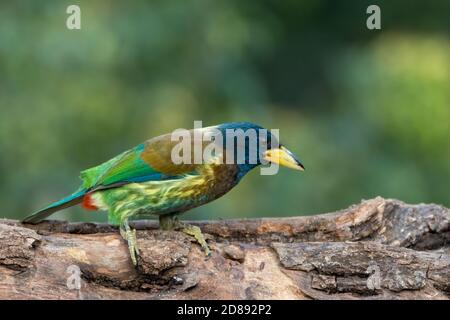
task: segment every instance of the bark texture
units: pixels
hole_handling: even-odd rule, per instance
[[[335,213],[289,218],[272,218],[195,222],[207,237],[213,255],[207,260],[200,248],[190,237],[178,232],[159,231],[155,221],[136,221],[133,226],[137,229],[138,244],[140,251],[137,269],[131,264],[127,247],[115,228],[105,224],[47,221],[35,226],[22,224],[11,220],[0,220],[0,299],[316,299],[450,299],[450,209],[432,204],[409,205],[400,201],[376,197]]]

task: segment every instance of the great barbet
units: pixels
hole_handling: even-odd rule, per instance
[[[138,249],[136,243],[136,233],[129,225],[129,219],[153,215],[159,216],[160,228],[164,230],[178,230],[195,237],[208,256],[211,252],[199,228],[179,221],[177,217],[179,214],[217,199],[235,187],[248,172],[264,162],[285,166],[297,170],[304,170],[304,166],[289,150],[280,143],[275,135],[259,126],[248,122],[232,122],[209,127],[186,130],[187,135],[179,135],[174,140],[174,132],[150,139],[98,166],[82,171],[80,175],[82,184],[76,192],[52,204],[24,219],[24,223],[37,223],[59,210],[80,204],[86,209],[108,211],[108,219],[111,224],[118,225],[122,236],[127,242],[133,264],[137,264]],[[190,147],[182,149],[182,138],[190,138],[190,143],[183,145]],[[174,161],[174,155],[179,154],[183,161]],[[200,149],[200,158],[195,154]]]

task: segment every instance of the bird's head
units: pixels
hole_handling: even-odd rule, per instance
[[[234,160],[245,173],[251,169],[261,164],[272,163],[289,168],[303,171],[305,168],[295,155],[279,142],[277,137],[269,130],[263,128],[255,124],[247,122],[231,122],[217,126],[225,138],[224,148],[227,149],[227,145],[234,145]],[[242,157],[239,162],[239,148],[241,148],[241,153]],[[230,134],[234,131],[234,135]]]

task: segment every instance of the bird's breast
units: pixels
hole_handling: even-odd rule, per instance
[[[238,169],[236,165],[214,164],[209,165],[204,165],[197,170],[199,174],[186,177],[184,181],[180,181],[179,192],[188,197],[192,197],[194,199],[203,199],[209,201],[216,199],[226,193],[235,186],[238,181],[237,178]]]

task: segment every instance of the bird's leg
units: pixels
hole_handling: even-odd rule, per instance
[[[175,230],[176,226],[175,225],[175,215],[171,214],[167,214],[163,215],[160,215],[159,218],[159,226],[161,230],[169,231],[170,230]]]
[[[128,223],[128,219],[126,218],[121,222],[120,227],[120,233],[123,238],[127,241],[130,254],[133,265],[137,266],[137,261],[136,257],[139,253],[137,246],[136,235],[136,231],[135,229],[131,229]]]
[[[204,250],[206,256],[209,257],[211,254],[210,250],[202,233],[200,228],[197,226],[195,226],[181,222],[175,214],[168,214],[159,216],[160,228],[163,230],[178,230],[186,234],[194,237]]]
[[[209,257],[211,256],[211,253],[206,241],[199,227],[184,223],[178,221],[178,218],[177,220],[179,223],[179,230],[185,233],[194,237],[204,250],[206,256]]]

